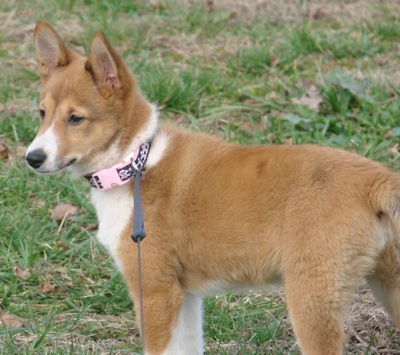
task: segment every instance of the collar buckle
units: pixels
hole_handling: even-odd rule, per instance
[[[108,169],[104,169],[94,174],[89,177],[89,183],[94,187],[100,190],[106,190],[111,188],[115,186],[122,185],[128,182],[133,175],[133,169],[130,164],[120,163]]]
[[[147,141],[139,146],[136,151],[131,153],[125,158],[123,163],[116,164],[110,168],[102,170],[91,175],[85,176],[91,186],[100,190],[106,190],[115,186],[124,185],[138,172],[140,173],[143,170],[149,154],[150,146],[150,141]]]

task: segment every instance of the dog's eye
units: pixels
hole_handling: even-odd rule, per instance
[[[44,119],[45,115],[45,110],[41,109],[39,111],[39,115],[42,120]]]
[[[71,125],[76,125],[80,124],[83,120],[84,118],[79,116],[73,115],[71,115],[68,122]]]

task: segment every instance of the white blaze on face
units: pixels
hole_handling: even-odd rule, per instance
[[[59,144],[58,139],[54,131],[53,125],[51,125],[44,133],[36,137],[29,146],[27,150],[27,154],[31,153],[35,151],[42,151],[46,155],[46,159],[44,163],[37,169],[35,169],[36,172],[45,174],[48,173],[55,173],[63,167],[58,161],[57,156],[58,156]]]

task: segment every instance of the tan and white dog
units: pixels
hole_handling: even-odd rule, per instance
[[[204,134],[195,134],[157,121],[157,110],[140,93],[132,75],[100,31],[92,41],[88,58],[77,55],[65,46],[55,31],[42,20],[36,26],[34,40],[42,83],[40,93],[40,128],[27,153],[28,164],[39,174],[54,174],[66,168],[76,176],[85,176],[119,164],[146,141],[151,140],[151,148],[142,178],[141,191],[147,238],[141,242],[143,270],[143,306],[145,330],[145,346],[147,354],[195,355],[203,353],[202,328],[202,297],[227,290],[262,287],[272,282],[283,281],[289,314],[303,354],[341,354],[345,341],[343,318],[353,293],[364,277],[395,322],[400,328],[400,177],[382,165],[355,154],[336,149],[311,145],[297,146],[247,146],[226,143]],[[139,316],[139,297],[137,263],[137,246],[131,239],[133,212],[133,180],[126,184],[102,191],[93,187],[92,198],[99,220],[98,240],[107,248],[127,283]]]

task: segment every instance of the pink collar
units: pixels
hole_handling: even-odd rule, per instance
[[[84,176],[89,182],[91,186],[100,190],[106,190],[118,186],[126,184],[137,172],[141,172],[144,168],[149,154],[151,143],[150,141],[146,141],[137,148],[135,152],[130,153],[124,160],[123,162],[89,175]]]

